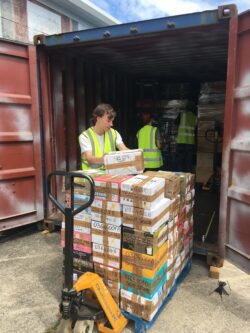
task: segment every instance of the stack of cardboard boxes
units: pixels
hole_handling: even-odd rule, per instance
[[[94,271],[102,277],[111,294],[117,303],[119,303],[120,281],[121,253],[121,239],[122,235],[121,231],[122,225],[122,206],[120,202],[120,190],[122,182],[132,177],[128,176],[105,175],[95,178],[95,199],[91,207],[92,229],[92,245],[93,253]]]
[[[133,176],[108,174],[102,175],[94,174],[95,188],[95,199],[90,208],[76,215],[74,221],[74,279],[86,271],[93,271],[100,275],[115,300],[124,310],[148,321],[152,320],[167,295],[170,291],[180,273],[187,263],[192,253],[192,237],[194,190],[194,176],[190,174],[167,172],[148,172]],[[83,186],[76,190],[74,196],[75,206],[81,205],[89,199],[89,188],[83,180]],[[62,229],[62,245],[64,245],[64,223]],[[67,191],[66,194],[66,201],[70,202]]]
[[[162,302],[162,292],[166,279],[168,244],[168,223],[171,204],[171,199],[164,198],[165,184],[164,179],[143,174],[132,178],[122,183],[121,190],[121,201],[123,205],[123,232],[122,255],[121,288],[121,306],[124,310],[132,313],[146,320],[151,320]]]
[[[194,187],[195,183],[195,176],[190,173],[180,173],[180,208],[178,218],[178,251],[177,258],[178,264],[175,268],[175,273],[177,277],[181,271],[185,266],[188,260],[192,257],[193,241],[193,211],[195,191]]]
[[[222,142],[224,115],[225,86],[225,82],[210,82],[208,83],[202,83],[198,106],[197,140],[197,156],[196,177],[196,181],[202,183],[206,183],[214,172],[214,154],[220,154],[222,150]]]

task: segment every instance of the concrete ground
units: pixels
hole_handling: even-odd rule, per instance
[[[62,264],[62,251],[59,244],[60,236],[58,232],[44,235],[31,229],[22,233],[10,238],[0,237],[0,333],[37,333],[54,332],[53,327],[57,320],[58,307],[62,282],[61,268]],[[227,261],[221,271],[221,280],[228,281],[231,288],[231,296],[224,296],[222,302],[218,293],[209,294],[217,285],[217,281],[209,278],[207,266],[202,258],[194,258],[191,272],[177,290],[173,298],[160,315],[157,321],[148,332],[189,333],[232,333],[236,332],[245,333],[250,333],[250,277]],[[126,333],[134,332],[134,328],[131,322],[125,330]]]

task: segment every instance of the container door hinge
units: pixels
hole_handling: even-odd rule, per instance
[[[236,5],[232,4],[229,5],[219,6],[218,7],[218,13],[219,19],[227,19],[238,15],[238,11]]]

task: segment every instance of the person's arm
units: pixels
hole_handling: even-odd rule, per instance
[[[87,161],[88,163],[89,164],[100,165],[104,164],[104,160],[102,155],[102,157],[97,157],[93,156],[92,151],[92,147],[89,141],[89,138],[82,134],[81,133],[79,142],[80,140],[81,153],[82,159]]]
[[[125,150],[129,150],[129,148],[124,144],[120,134],[118,134],[120,133],[116,131],[116,148],[120,151]]]
[[[129,150],[129,148],[124,145],[126,144],[123,143],[118,144],[116,145],[118,149],[118,150],[122,151],[123,150]]]
[[[161,140],[157,139],[156,141],[156,145],[158,149],[161,149]]]
[[[96,157],[92,155],[92,151],[85,151],[82,155],[83,159],[87,160],[88,164],[95,164],[97,165],[104,164],[104,159],[103,155],[102,157]]]
[[[161,141],[161,137],[159,129],[157,129],[156,132],[156,145],[158,149],[161,149],[162,145]]]

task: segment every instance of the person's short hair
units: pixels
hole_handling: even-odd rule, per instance
[[[152,114],[151,110],[143,110],[141,113],[141,117],[144,125],[148,124],[151,120],[152,122]]]
[[[91,119],[93,124],[95,125],[96,121],[97,121],[97,117],[101,117],[105,115],[106,114],[108,115],[108,119],[111,120],[112,120],[116,117],[116,113],[113,108],[110,104],[101,103],[96,106],[96,107],[93,111],[92,115],[92,119]]]

